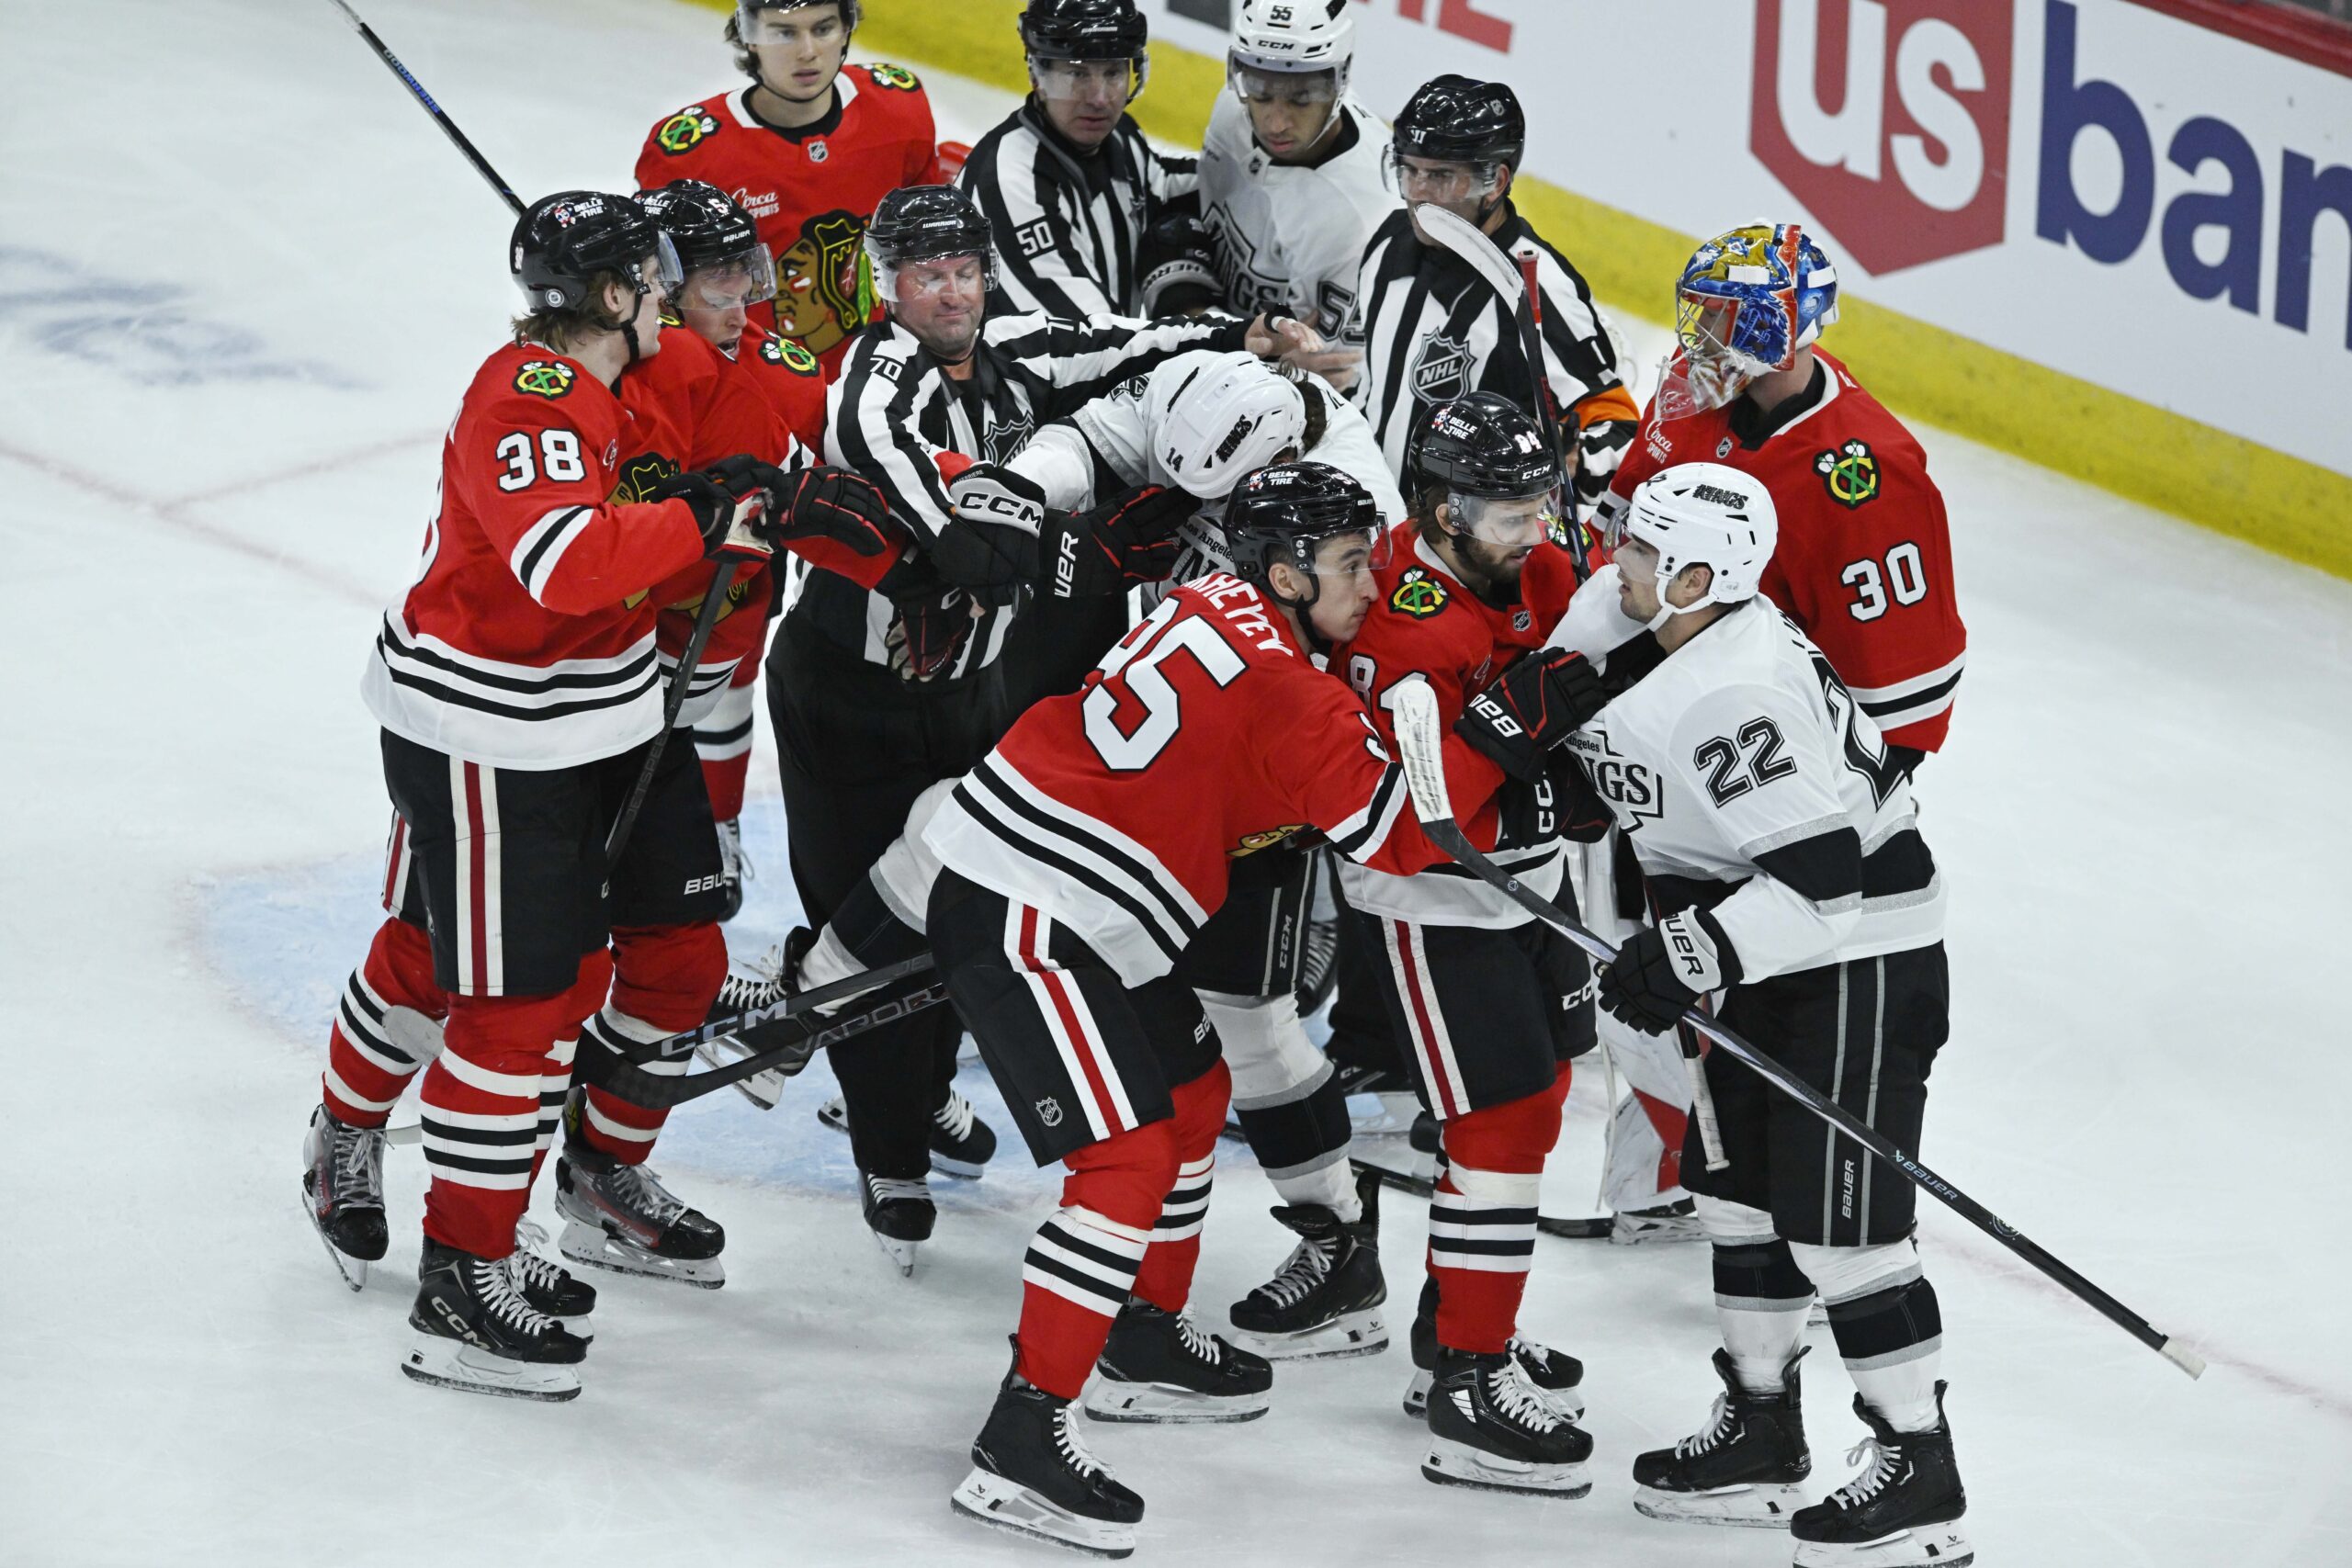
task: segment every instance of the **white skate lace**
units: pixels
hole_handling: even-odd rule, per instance
[[[567,1276],[565,1272],[537,1251],[548,1239],[547,1231],[535,1222],[526,1219],[517,1224],[515,1250],[509,1257],[510,1266],[515,1274],[518,1288],[526,1289],[535,1287],[548,1291],[557,1288]]]
[[[784,999],[787,993],[780,978],[734,974],[730,972],[723,981],[718,1000],[718,1007],[723,1010],[739,1011],[771,1006]]]
[[[1678,1441],[1675,1450],[1678,1457],[1689,1457],[1708,1452],[1727,1438],[1733,1427],[1730,1402],[1727,1395],[1717,1395],[1714,1401],[1708,1427],[1700,1433]]]
[[[624,1206],[646,1217],[658,1226],[666,1228],[687,1206],[663,1188],[657,1175],[646,1166],[616,1165],[604,1179],[615,1197]]]
[[[1538,1371],[1549,1372],[1555,1353],[1551,1348],[1534,1341],[1528,1340],[1513,1336],[1508,1342],[1507,1348],[1510,1355],[1532,1374]]]
[[[1215,1337],[1200,1329],[1192,1320],[1188,1309],[1175,1314],[1175,1323],[1186,1350],[1195,1358],[1213,1366],[1222,1364],[1223,1347]]]
[[[924,1179],[900,1179],[869,1175],[865,1179],[877,1203],[897,1200],[930,1201],[931,1196],[927,1182]]]
[[[1855,1508],[1871,1500],[1902,1472],[1903,1463],[1902,1445],[1883,1443],[1875,1435],[1864,1438],[1846,1454],[1848,1464],[1869,1462],[1870,1468],[1832,1495],[1828,1500],[1842,1509]]]
[[[934,1111],[933,1120],[952,1139],[960,1142],[969,1137],[976,1119],[974,1108],[960,1093],[951,1089],[946,1102]]]
[[[1085,1476],[1108,1476],[1112,1473],[1085,1446],[1070,1418],[1070,1407],[1063,1406],[1055,1412],[1056,1444],[1066,1462],[1071,1469]]]
[[[740,884],[755,880],[755,868],[743,849],[740,821],[731,820],[717,824],[721,849],[723,866]]]
[[[1564,1424],[1562,1416],[1538,1386],[1534,1385],[1515,1359],[1508,1359],[1489,1375],[1488,1389],[1494,1404],[1505,1416],[1530,1430],[1549,1431]]]
[[[534,1336],[544,1335],[557,1326],[554,1319],[537,1311],[521,1293],[509,1261],[469,1260],[475,1293],[485,1307],[504,1325],[519,1332]]]
[[[1302,1300],[1329,1277],[1338,1244],[1336,1235],[1303,1238],[1272,1279],[1258,1288],[1257,1293],[1268,1297],[1276,1309],[1285,1309]]]
[[[337,1125],[334,1130],[332,1156],[334,1202],[339,1206],[382,1208],[381,1162],[386,1135],[382,1129],[353,1128]]]

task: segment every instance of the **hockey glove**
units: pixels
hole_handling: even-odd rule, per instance
[[[928,682],[951,669],[972,635],[980,607],[969,593],[958,588],[947,588],[896,600],[894,617],[885,635],[885,648],[895,673],[908,682]]]
[[[771,547],[759,533],[758,519],[765,497],[756,487],[733,483],[715,470],[668,475],[652,485],[647,493],[648,500],[657,502],[674,500],[684,502],[692,513],[704,542],[706,558],[763,561],[770,558]]]
[[[1738,957],[1713,915],[1692,908],[1668,917],[1657,926],[1641,929],[1623,944],[1617,958],[1598,977],[1600,1007],[1629,1027],[1650,1035],[1666,1032],[1705,994],[1737,985],[1742,977]]]
[[[1454,727],[1455,732],[1513,776],[1532,783],[1544,776],[1544,753],[1597,714],[1607,699],[1590,662],[1571,650],[1546,648],[1520,660],[1470,703]]]
[[[768,504],[763,533],[775,545],[815,537],[831,540],[864,558],[895,558],[908,542],[904,529],[892,518],[887,500],[876,485],[853,471],[819,465],[788,471],[748,456],[724,459],[708,471],[729,489],[755,488],[765,493]]]
[[[1013,593],[1035,581],[1048,518],[1044,490],[1023,475],[992,463],[967,464],[948,479],[948,491],[956,526],[944,530],[926,548],[940,576],[994,603],[1007,602]]]
[[[1174,570],[1181,548],[1176,531],[1198,511],[1199,502],[1182,490],[1145,485],[1089,512],[1073,513],[1048,513],[1045,538],[1043,592],[1057,601],[1124,594],[1134,583],[1165,581]]]

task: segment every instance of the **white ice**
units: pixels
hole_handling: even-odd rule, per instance
[[[766,1118],[725,1095],[678,1116],[657,1160],[674,1186],[729,1226],[729,1284],[715,1295],[609,1280],[582,1399],[540,1408],[420,1389],[396,1374],[423,1179],[413,1150],[391,1159],[395,1250],[364,1296],[345,1291],[296,1209],[299,1154],[335,991],[366,940],[385,804],[357,677],[379,606],[402,590],[433,500],[438,436],[505,320],[504,212],[323,3],[0,0],[0,662],[7,670],[0,776],[0,998],[8,1111],[0,1132],[0,1562],[31,1568],[168,1564],[1019,1563],[1051,1554],[954,1520],[945,1503],[1004,1364],[1021,1245],[1053,1186],[1011,1150],[977,1186],[950,1186],[921,1278],[891,1279],[858,1221],[843,1141],[816,1126],[817,1071]],[[1947,1318],[1952,1415],[1985,1568],[2312,1568],[2352,1562],[2352,1393],[2343,1116],[2352,1090],[2341,1004],[2352,868],[2352,588],[1933,432],[1973,646],[1951,749],[1925,771],[1926,826],[1954,887],[1955,1039],[1937,1069],[1928,1159],[2213,1364],[2196,1385],[1931,1203],[1923,1237]],[[1416,1474],[1423,1438],[1397,1412],[1405,1354],[1283,1372],[1272,1417],[1228,1429],[1097,1430],[1096,1446],[1150,1501],[1138,1562],[1568,1562],[1757,1568],[1788,1560],[1774,1536],[1676,1530],[1631,1509],[1630,1458],[1695,1426],[1714,1389],[1704,1254],[1543,1241],[1524,1325],[1587,1359],[1598,1484],[1588,1501],[1556,1505],[1433,1488]],[[371,18],[520,191],[622,183],[651,120],[729,82],[712,12],[621,0],[368,0]],[[1285,1250],[1261,1177],[1229,1145],[1197,1295],[1212,1322]],[[735,941],[771,939],[792,919],[771,761],[762,756],[752,827],[763,874]],[[1546,1207],[1586,1212],[1599,1168],[1595,1073],[1579,1080]],[[1808,1371],[1817,1479],[1840,1481],[1850,1391],[1825,1338]],[[1392,1201],[1385,1227],[1395,1326],[1410,1312],[1422,1205]],[[977,134],[1008,100],[933,76],[944,132]]]

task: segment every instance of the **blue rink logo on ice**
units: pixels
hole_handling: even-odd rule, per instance
[[[138,385],[182,387],[236,382],[287,381],[343,390],[362,389],[369,384],[335,364],[277,356],[261,337],[244,329],[207,316],[182,284],[100,274],[62,254],[0,243],[0,343],[13,338],[30,347],[106,368]]]

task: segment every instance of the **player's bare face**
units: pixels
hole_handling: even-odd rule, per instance
[[[1620,570],[1619,594],[1621,609],[1632,619],[1646,622],[1657,615],[1661,607],[1657,574],[1661,561],[1657,548],[1638,539],[1627,538],[1617,546],[1612,558]]]
[[[1374,557],[1375,539],[1363,534],[1340,535],[1319,542],[1314,564],[1318,593],[1306,613],[1318,637],[1333,645],[1351,641],[1358,634],[1378,593]]]
[[[1302,162],[1320,150],[1337,127],[1332,77],[1328,73],[1285,76],[1273,73],[1244,73],[1237,74],[1237,88],[1245,105],[1256,141],[1279,164]]]
[[[949,362],[961,361],[974,350],[986,301],[986,268],[980,257],[968,256],[910,263],[897,269],[896,319],[935,355]]]
[[[1032,79],[1049,122],[1062,136],[1089,152],[1101,144],[1114,130],[1134,95],[1136,72],[1131,61],[1123,59],[1100,61],[1033,61]]]
[[[763,14],[746,43],[759,67],[762,84],[767,90],[791,102],[804,104],[829,95],[845,59],[849,37],[836,6],[816,5],[787,12]]]

